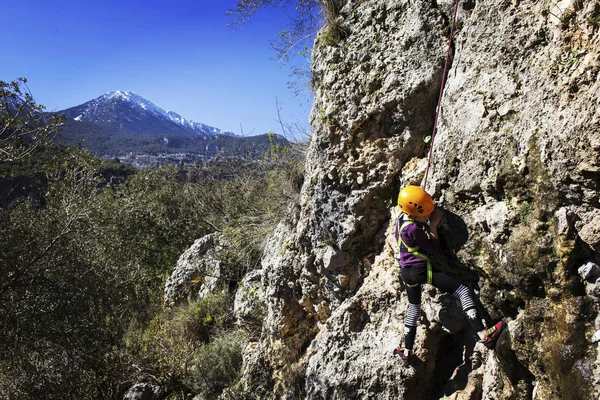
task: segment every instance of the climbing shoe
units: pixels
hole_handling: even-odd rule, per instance
[[[493,349],[496,343],[499,336],[506,326],[506,324],[502,321],[500,321],[492,327],[486,330],[488,337],[484,340],[480,341],[489,349]]]
[[[396,348],[398,349],[394,349],[393,354],[401,358],[402,362],[404,367],[409,367],[409,356],[406,356],[404,352],[404,348],[400,347]]]

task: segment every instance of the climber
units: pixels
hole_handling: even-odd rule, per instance
[[[416,334],[417,324],[421,309],[421,285],[427,283],[443,291],[451,294],[459,300],[470,324],[483,344],[490,349],[494,348],[495,343],[506,325],[502,320],[487,330],[483,325],[475,306],[474,296],[469,289],[452,278],[443,273],[433,271],[431,261],[427,254],[439,252],[439,245],[437,227],[443,216],[443,210],[435,206],[430,195],[418,186],[406,186],[400,191],[398,199],[398,206],[401,212],[396,225],[395,234],[399,247],[399,261],[401,268],[401,276],[406,285],[409,304],[405,320],[404,339],[404,347],[400,347],[394,350],[394,354],[400,357],[405,367],[409,367],[409,358],[412,351]]]

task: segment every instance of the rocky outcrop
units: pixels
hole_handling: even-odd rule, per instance
[[[164,295],[164,303],[168,306],[173,306],[190,297],[197,299],[201,299],[211,292],[215,290],[220,283],[227,280],[227,270],[224,263],[217,254],[216,250],[219,246],[218,240],[213,233],[196,240],[194,244],[180,256],[176,266],[165,284]]]
[[[166,387],[162,386],[155,382],[151,381],[147,382],[143,382],[137,383],[128,390],[124,395],[123,400],[161,400],[165,398],[169,391]]]
[[[435,266],[475,290],[488,325],[502,317],[509,325],[493,352],[476,343],[455,300],[431,287],[425,291],[413,367],[405,370],[391,352],[401,341],[407,301],[394,255],[393,230],[395,200],[400,186],[423,179],[440,85],[453,2],[414,0],[338,0],[329,2],[331,19],[315,40],[313,71],[314,105],[311,117],[313,136],[308,153],[300,211],[289,223],[281,224],[267,246],[261,269],[248,281],[257,283],[265,315],[261,338],[246,350],[243,387],[266,398],[349,399],[582,399],[600,396],[600,365],[596,337],[599,303],[576,272],[589,261],[599,263],[600,83],[600,1],[467,0],[459,2],[457,28],[427,188],[446,211],[440,232],[444,252],[435,259]]]

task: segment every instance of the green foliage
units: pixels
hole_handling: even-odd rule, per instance
[[[600,26],[600,16],[596,16],[598,17],[588,17],[587,20],[588,24],[589,24],[596,29],[598,29]]]
[[[329,33],[327,32],[323,32],[317,36],[316,43],[317,46],[335,46],[339,43],[339,39],[338,39]]]
[[[283,158],[287,156],[289,152],[289,147],[277,142],[276,139],[275,134],[269,131],[268,135],[270,146],[265,152],[264,161],[278,161]]]
[[[587,54],[587,50],[569,50],[564,51],[551,65],[551,72],[554,74],[566,74],[572,72],[577,66],[582,58]]]
[[[324,0],[322,1],[325,12],[326,23],[324,28],[324,32],[330,43],[332,42],[336,44],[345,39],[349,36],[350,32],[348,28],[340,23],[338,19],[339,12],[339,8],[338,3],[334,0]]]
[[[239,369],[240,352],[230,352],[223,346],[241,335],[232,333],[232,297],[228,294],[214,295],[174,310],[162,310],[164,282],[182,252],[198,238],[210,233],[221,232],[226,243],[222,251],[222,260],[233,271],[222,286],[228,289],[257,264],[266,238],[291,205],[295,204],[302,181],[301,164],[271,140],[273,162],[222,161],[190,167],[167,165],[157,169],[136,171],[116,160],[102,161],[80,148],[61,148],[39,141],[34,148],[18,157],[0,161],[2,199],[0,211],[0,332],[0,398],[39,399],[118,399],[137,377],[149,373],[190,394],[189,385],[195,385],[209,397],[233,381]],[[190,378],[193,368],[210,368],[211,354],[220,354],[227,366],[214,363],[215,386],[203,386]],[[22,123],[14,119],[9,129]]]
[[[36,104],[26,85],[27,79],[20,78],[11,82],[0,81],[0,162],[20,160],[30,155],[38,146],[48,144],[54,137],[63,119],[61,116],[46,117],[43,113],[44,107]]]
[[[156,316],[145,329],[132,326],[125,340],[129,351],[138,355],[138,363],[144,366],[145,371],[163,382],[168,382],[175,394],[174,398],[183,398],[187,395],[199,394],[205,399],[216,399],[228,387],[234,384],[239,379],[242,361],[242,352],[249,339],[246,331],[234,326],[231,312],[232,298],[225,292],[209,295],[201,300],[182,305],[177,308]]]
[[[194,353],[204,345],[210,343],[213,337],[219,337],[222,331],[231,327],[233,322],[231,312],[232,298],[226,293],[211,294],[199,301],[192,302],[158,314],[146,325],[133,324],[126,335],[125,343],[129,352],[139,357],[139,363],[144,365],[146,370],[152,371],[152,376],[158,377],[162,381],[167,381],[175,388],[185,388],[185,382],[190,376],[194,367]]]
[[[289,208],[297,205],[299,200],[298,196],[303,180],[303,165],[296,160],[291,160],[271,164],[268,169],[262,168],[252,171],[241,172],[231,184],[230,195],[226,203],[227,209],[226,225],[223,230],[224,237],[231,244],[227,251],[229,256],[235,263],[251,269],[257,266],[267,240],[275,228],[279,224]]]
[[[225,333],[209,343],[203,345],[198,348],[194,355],[194,366],[192,374],[188,379],[188,384],[194,393],[198,393],[203,399],[217,399],[225,389],[231,386],[239,379],[242,363],[242,353],[247,341],[247,334],[242,330],[233,330]]]
[[[107,186],[112,187],[120,184],[124,182],[129,177],[135,174],[136,171],[135,168],[128,164],[121,163],[119,159],[115,157],[115,159],[104,161],[99,172],[107,183]]]
[[[19,398],[97,398],[110,389],[102,386],[107,368],[107,350],[119,342],[119,319],[129,303],[121,298],[130,294],[127,272],[108,263],[102,244],[100,224],[101,203],[90,201],[101,179],[95,172],[99,162],[83,152],[75,150],[60,155],[47,165],[46,174],[50,183],[43,199],[43,206],[25,199],[17,199],[6,209],[0,210],[0,278],[0,329],[4,333],[0,339],[0,359],[3,365],[4,378],[0,385],[0,397],[8,393],[20,393]]]
[[[519,221],[524,223],[528,223],[531,219],[535,210],[534,206],[529,202],[525,201],[522,201],[518,206],[516,210],[517,217]]]

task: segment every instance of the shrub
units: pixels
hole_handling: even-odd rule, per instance
[[[225,345],[241,338],[232,333],[231,294],[216,294],[173,310],[162,310],[162,292],[165,278],[172,269],[181,253],[197,238],[219,230],[231,244],[222,259],[238,270],[229,285],[257,264],[265,241],[273,228],[285,215],[288,207],[297,203],[302,176],[300,163],[290,158],[256,164],[239,163],[214,171],[203,165],[196,180],[192,172],[169,166],[153,170],[135,171],[117,162],[104,163],[83,150],[51,147],[45,138],[37,142],[19,142],[10,158],[0,160],[0,171],[10,171],[10,188],[27,181],[32,189],[9,198],[0,209],[0,342],[0,398],[38,399],[67,398],[119,398],[137,375],[153,374],[186,392],[195,363],[202,361],[206,370],[210,354],[218,353],[230,360],[226,365],[214,364],[213,376],[222,376],[221,383],[200,389],[213,394],[234,380],[233,366],[239,367],[239,352],[227,353]],[[106,186],[112,175],[119,178],[118,184]]]
[[[192,374],[189,381],[189,386],[204,399],[217,399],[226,388],[232,385],[239,379],[240,375],[243,357],[243,350],[247,342],[247,336],[245,332],[241,330],[234,330],[226,332],[209,343],[202,346],[196,351],[194,358],[194,366]]]
[[[125,342],[130,352],[137,355],[146,370],[163,381],[167,381],[175,388],[184,387],[187,380],[194,366],[193,360],[195,351],[203,345],[207,344],[223,330],[231,326],[233,322],[231,311],[232,300],[230,295],[223,292],[208,295],[201,300],[182,305],[173,309],[168,309],[163,313],[159,314],[146,326],[142,324],[133,324],[126,337]]]
[[[47,146],[54,138],[64,118],[60,116],[47,117],[44,113],[44,106],[36,104],[27,86],[27,79],[20,78],[11,82],[0,81],[0,162],[17,161],[28,157],[39,147]]]

